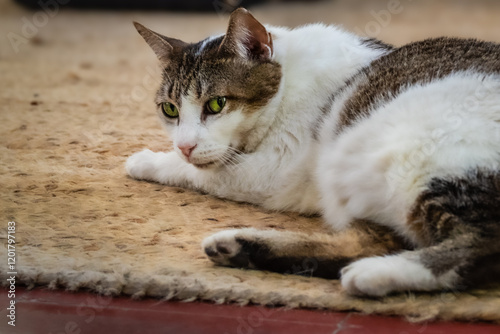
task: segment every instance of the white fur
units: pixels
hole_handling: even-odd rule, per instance
[[[341,282],[344,289],[349,293],[355,295],[383,296],[391,292],[416,290],[425,291],[429,291],[452,287],[459,276],[453,270],[437,277],[418,260],[414,254],[407,253],[403,255],[397,255],[382,257],[372,257],[359,260],[348,266],[342,269],[342,277]]]

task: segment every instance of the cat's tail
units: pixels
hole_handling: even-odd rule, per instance
[[[391,254],[405,249],[406,245],[387,229],[364,221],[355,222],[355,227],[345,231],[329,234],[321,233],[307,234],[298,232],[271,230],[258,230],[253,228],[225,230],[207,237],[202,243],[202,247],[207,255],[214,263],[225,266],[265,270],[287,274],[294,274],[327,278],[339,278],[341,269],[355,260],[366,257]]]

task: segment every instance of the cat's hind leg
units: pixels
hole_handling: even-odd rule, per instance
[[[357,222],[352,229],[333,234],[318,233],[310,234],[289,231],[246,229],[225,230],[208,237],[202,242],[202,248],[210,259],[216,264],[227,266],[265,270],[288,274],[297,274],[329,278],[338,278],[341,268],[357,259],[370,256],[392,253],[401,249],[404,245],[387,230],[364,222]]]
[[[500,174],[481,171],[474,171],[463,177],[451,177],[447,179],[436,179],[431,182],[428,189],[419,198],[409,216],[408,223],[420,236],[423,243],[428,245],[420,249],[395,255],[362,259],[353,263],[342,270],[342,284],[349,293],[358,295],[381,296],[392,292],[413,290],[426,291],[445,289],[457,290],[483,283],[500,282]]]

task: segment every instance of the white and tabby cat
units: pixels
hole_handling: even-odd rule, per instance
[[[397,291],[414,290],[458,289],[499,278],[500,261],[500,46],[494,43],[448,38],[432,39],[395,48],[375,40],[362,38],[334,27],[315,23],[292,30],[262,25],[245,9],[237,9],[231,16],[227,33],[192,44],[163,36],[136,23],[136,28],[158,56],[163,69],[163,81],[156,97],[158,112],[173,140],[174,152],[156,153],[147,150],[131,155],[126,164],[127,173],[134,178],[200,190],[219,197],[252,203],[274,210],[289,210],[307,214],[321,214],[334,231],[352,231],[330,235],[318,235],[249,229],[222,231],[203,240],[203,247],[210,260],[222,265],[289,272],[291,266],[308,258],[316,260],[315,276],[338,277],[340,267],[342,285],[351,294],[378,296]],[[410,245],[404,250],[380,231],[379,227],[389,229]],[[363,237],[358,231],[363,227],[367,230]]]

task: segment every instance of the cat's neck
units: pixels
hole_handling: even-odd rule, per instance
[[[270,27],[269,29],[274,37],[275,49],[275,60],[283,66],[283,79],[285,83],[286,96],[292,98],[308,95],[317,99],[324,96],[329,96],[339,89],[362,68],[368,65],[375,59],[388,52],[388,51],[372,42],[367,42],[367,39],[333,26],[326,26],[322,24],[311,24],[291,30]]]

